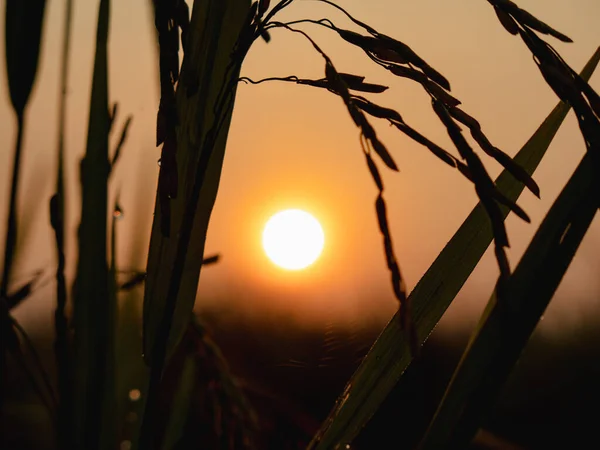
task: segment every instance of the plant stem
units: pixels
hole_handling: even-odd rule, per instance
[[[22,142],[24,127],[24,113],[17,114],[17,138],[15,146],[13,169],[9,205],[8,218],[5,245],[3,273],[0,285],[0,296],[6,298],[8,289],[8,284],[14,256],[14,251],[16,246],[17,232],[16,206],[20,168],[20,162],[22,150]]]
[[[64,233],[65,211],[64,164],[65,131],[66,127],[66,101],[68,85],[68,66],[70,50],[70,39],[73,5],[73,0],[66,0],[65,9],[65,19],[63,31],[63,43],[61,67],[59,114],[57,169],[57,179],[55,200],[51,205],[51,220],[55,235],[57,254],[56,283],[56,307],[54,316],[55,326],[55,338],[54,347],[57,371],[59,397],[58,418],[58,444],[60,448],[71,448],[70,430],[72,409],[72,378],[69,352],[68,333],[68,321],[65,310],[67,301],[67,294],[65,274],[65,254]]]

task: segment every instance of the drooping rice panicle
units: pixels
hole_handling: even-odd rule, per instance
[[[600,168],[600,97],[582,77],[570,67],[552,46],[537,36],[536,32],[552,36],[563,42],[573,42],[569,37],[559,32],[508,0],[488,0],[495,10],[502,25],[513,35],[519,35],[531,52],[538,67],[544,79],[560,99],[571,104],[575,113],[588,151],[592,153],[593,160],[595,160],[598,168]]]
[[[512,161],[510,157],[492,144],[482,131],[479,123],[461,109],[455,114],[457,118],[449,114],[449,110],[457,107],[461,102],[446,91],[450,89],[448,81],[438,72],[432,68],[407,45],[388,36],[379,33],[371,27],[355,19],[342,8],[326,0],[322,1],[333,6],[345,13],[351,20],[369,32],[369,36],[337,27],[330,20],[324,19],[319,21],[305,20],[295,22],[311,22],[335,30],[345,41],[360,48],[375,62],[396,75],[408,78],[420,84],[431,97],[434,110],[448,131],[453,142],[464,160],[478,196],[484,205],[494,226],[497,248],[496,252],[502,280],[506,278],[507,258],[502,249],[509,246],[507,234],[498,212],[497,200],[510,208],[523,220],[530,220],[523,210],[513,202],[509,202],[499,195],[494,184],[482,163],[460,133],[460,128],[454,121],[465,120],[475,141],[484,151],[512,173],[516,178],[524,183],[539,198],[539,188],[530,175]],[[364,119],[356,114],[350,98],[344,100],[355,124],[363,129],[363,134],[368,138],[373,128],[368,124],[363,127]],[[456,166],[456,162],[437,146],[425,145],[436,155],[452,166]],[[334,81],[325,74],[330,86],[325,86],[323,81],[305,83],[329,88],[335,85]],[[290,29],[289,23],[271,22],[266,27],[286,27]],[[373,148],[377,153],[383,145],[376,138],[372,143]],[[406,127],[397,122],[397,128],[402,131],[407,131]],[[333,92],[344,98],[344,94],[334,87]],[[386,156],[387,151],[382,153],[385,162],[390,163]],[[368,103],[362,102],[363,106]]]
[[[393,247],[389,228],[385,203],[383,196],[383,184],[376,166],[370,155],[371,151],[375,152],[389,169],[398,171],[398,167],[386,147],[379,139],[374,129],[363,112],[354,102],[345,78],[354,84],[358,79],[353,76],[349,77],[345,74],[340,74],[335,68],[332,61],[313,39],[304,32],[282,23],[273,23],[277,26],[302,35],[311,43],[313,47],[325,60],[325,78],[328,90],[339,96],[343,101],[355,125],[359,127],[361,133],[360,142],[367,159],[367,166],[378,188],[379,192],[376,202],[376,211],[380,230],[383,236],[384,248],[388,270],[390,271],[393,292],[400,305],[400,319],[402,327],[407,334],[413,354],[417,354],[419,348],[411,315],[411,310],[407,300],[406,288]]]

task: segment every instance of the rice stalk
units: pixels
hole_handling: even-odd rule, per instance
[[[16,207],[19,179],[23,137],[25,125],[25,111],[34,83],[38,65],[44,14],[46,4],[45,0],[36,0],[27,5],[17,0],[6,0],[5,31],[6,59],[7,75],[11,102],[17,121],[17,136],[15,147],[5,243],[4,262],[2,278],[0,282],[0,296],[6,297],[11,269],[13,261],[17,237]]]
[[[116,392],[117,380],[116,341],[117,325],[118,294],[117,271],[117,222],[123,218],[123,212],[119,204],[118,195],[114,205],[111,217],[110,250],[109,275],[108,278],[108,301],[109,317],[107,327],[108,331],[106,337],[107,353],[105,378],[105,386],[103,402],[103,416],[100,449],[115,447],[117,440],[117,417],[115,413],[117,410],[117,396]]]
[[[173,50],[167,47],[163,51],[160,21],[169,19],[159,17],[160,12],[157,7],[157,25],[161,47],[161,80],[169,73],[170,83],[179,80],[175,94],[171,97],[172,87],[162,87],[157,128],[157,143],[163,142],[157,199],[149,253],[144,304],[144,358],[151,368],[150,380],[140,439],[140,448],[150,448],[157,414],[157,397],[163,370],[166,363],[187,327],[195,299],[209,217],[216,196],[224,154],[226,140],[241,62],[253,40],[255,34],[246,0],[225,1],[195,2],[188,35],[183,36],[184,59],[181,74],[174,75],[175,66],[172,62],[170,73],[162,65]],[[178,23],[186,23],[178,18]]]
[[[110,320],[109,285],[107,261],[107,184],[110,167],[108,157],[108,141],[110,125],[108,94],[108,56],[107,52],[109,28],[110,0],[101,0],[99,6],[95,54],[86,153],[81,162],[82,208],[79,230],[79,254],[74,291],[74,311],[76,378],[74,394],[75,407],[73,416],[75,447],[89,450],[100,448],[104,426],[103,415],[103,404],[106,393],[108,375]]]
[[[56,306],[54,314],[55,336],[54,346],[57,374],[59,397],[58,424],[57,441],[61,447],[69,449],[72,445],[70,429],[73,409],[72,386],[73,375],[72,371],[67,314],[66,315],[67,293],[65,274],[65,193],[64,164],[68,77],[73,7],[73,0],[66,0],[65,7],[61,61],[58,126],[57,169],[56,191],[50,202],[50,220],[55,236],[57,260],[56,277]]]
[[[380,335],[359,367],[351,377],[344,390],[310,445],[311,449],[330,449],[351,443],[399,381],[397,398],[402,398],[406,389],[411,389],[400,378],[412,362],[409,346],[396,318],[392,319]],[[492,232],[483,207],[479,204],[474,209],[441,252],[410,294],[419,342],[424,342],[458,293],[492,241]],[[529,173],[533,173],[539,164],[570,109],[570,104],[560,102],[513,159]],[[505,169],[496,180],[497,189],[513,201],[519,197],[525,186]],[[581,73],[582,79],[588,80],[600,61],[600,48],[591,58]],[[504,206],[501,212],[505,218],[510,211]]]
[[[4,304],[8,296],[8,290],[17,240],[17,204],[23,137],[25,126],[25,111],[34,83],[37,71],[39,56],[44,14],[46,4],[45,0],[36,0],[26,4],[18,0],[7,0],[5,14],[5,52],[7,75],[11,104],[17,120],[17,135],[15,145],[11,185],[10,189],[4,252],[2,276],[0,280],[0,298]],[[2,307],[0,311],[0,364],[0,411],[4,401],[4,379],[6,372],[6,353],[9,343],[15,341],[10,338],[9,323],[11,319],[8,312],[8,308]]]

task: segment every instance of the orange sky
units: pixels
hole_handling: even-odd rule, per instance
[[[222,179],[207,242],[207,254],[221,252],[223,261],[202,273],[200,306],[217,299],[223,306],[261,313],[270,311],[327,321],[335,314],[343,320],[371,315],[385,321],[395,308],[373,206],[376,193],[359,147],[358,134],[340,100],[327,92],[306,87],[277,83],[239,87],[230,133]],[[406,42],[451,81],[454,95],[461,99],[466,111],[478,118],[493,143],[513,156],[558,101],[543,81],[522,41],[504,32],[487,1],[456,1],[340,0],[338,4],[379,30]],[[155,113],[157,102],[156,63],[152,40],[152,23],[146,0],[113,1],[110,37],[110,97],[119,103],[119,124],[128,113],[134,116],[131,133],[111,188],[121,192],[125,216],[119,227],[121,267],[144,269],[158,169],[159,150],[153,146]],[[394,245],[408,284],[411,289],[477,201],[469,183],[422,148],[380,122],[376,128],[400,167],[401,173],[384,173]],[[54,184],[58,82],[63,2],[49,1],[40,69],[28,112],[20,201],[22,246],[15,275],[20,282],[37,269],[55,264],[46,205]],[[389,91],[375,98],[384,105],[396,108],[411,125],[452,151],[446,131],[433,115],[427,97],[413,82],[395,78],[332,33],[307,24],[306,28],[333,60],[339,70],[367,76],[369,81],[390,85]],[[74,257],[78,161],[85,147],[97,1],[78,0],[75,10],[68,110],[68,139],[71,228],[70,255]],[[302,207],[317,216],[324,226],[327,241],[323,257],[307,271],[292,274],[275,269],[260,249],[260,229],[270,214],[287,207]],[[525,192],[520,203],[532,217],[533,225],[524,224],[512,217],[508,219],[511,264],[515,265],[540,221],[585,151],[573,116],[568,118],[534,177],[542,189],[541,201]],[[580,70],[600,43],[600,3],[596,0],[520,0],[518,4],[574,39],[575,44],[552,43],[575,69]],[[574,325],[598,305],[600,259],[596,250],[600,242],[600,221],[596,219],[544,322]],[[323,61],[300,36],[274,30],[271,43],[256,42],[243,67],[242,74],[254,78],[293,74],[309,78],[323,77]],[[486,255],[449,313],[456,320],[473,321],[488,297],[498,274],[492,256]],[[15,128],[8,100],[2,45],[0,57],[0,139],[0,194],[7,198]],[[51,292],[48,286],[16,311],[25,324],[51,325]],[[311,0],[297,0],[281,17],[286,19],[330,17],[337,25],[351,27],[342,15]],[[485,160],[492,175],[499,174],[499,166]],[[590,84],[600,91],[600,76],[595,74]],[[72,276],[75,261],[72,257],[68,268]]]

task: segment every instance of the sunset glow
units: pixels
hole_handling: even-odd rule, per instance
[[[303,269],[315,262],[323,250],[325,238],[323,230],[317,219],[307,212],[296,209],[290,209],[278,213],[272,216],[265,226],[262,238],[263,248],[270,260],[279,267],[289,270],[298,270]]]

